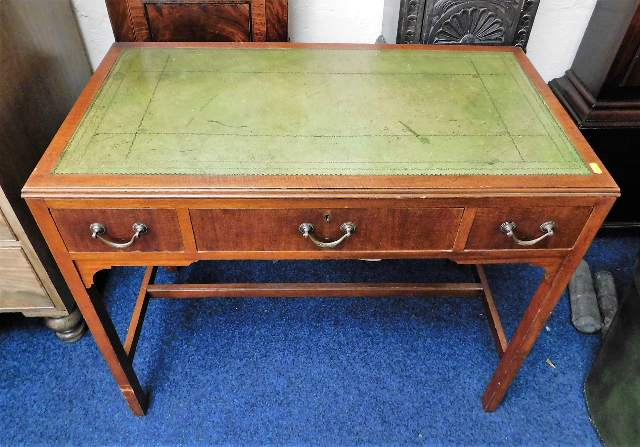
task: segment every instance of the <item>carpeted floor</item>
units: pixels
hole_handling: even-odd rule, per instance
[[[13,315],[0,315],[0,446],[25,445],[225,445],[280,446],[315,445],[338,446],[365,445],[600,445],[597,435],[589,420],[583,395],[583,383],[600,342],[600,337],[581,335],[571,327],[568,299],[564,297],[499,410],[491,415],[482,411],[480,398],[498,360],[480,300],[459,298],[293,299],[155,300],[150,304],[135,363],[144,387],[152,390],[149,414],[143,418],[132,417],[90,335],[71,345],[62,344],[36,320]],[[452,273],[447,262],[369,262],[350,262],[234,262],[204,263],[179,271],[180,280],[201,281],[383,281],[419,281],[470,278],[464,269]],[[512,333],[541,275],[538,270],[524,266],[494,266],[487,269],[508,335]],[[593,270],[612,269],[620,292],[628,285],[633,258],[640,247],[640,238],[632,237],[598,238],[587,256]],[[114,269],[107,278],[105,296],[121,334],[125,333],[142,269]],[[158,281],[172,279],[172,273],[162,272]],[[546,363],[548,358],[556,365],[555,370]]]

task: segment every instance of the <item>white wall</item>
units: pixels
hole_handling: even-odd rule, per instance
[[[382,27],[382,33],[386,43],[396,43],[398,19],[400,8],[400,0],[385,0],[384,3]]]
[[[291,41],[306,42],[340,42],[373,43],[382,31],[388,43],[394,42],[397,23],[399,0],[289,0],[289,33]],[[542,0],[528,46],[528,54],[536,67],[547,81],[561,75],[570,67],[595,4],[596,0]],[[72,0],[92,64],[95,68],[113,42],[113,38],[105,5],[103,0]]]
[[[95,69],[104,56],[114,40],[104,0],[71,0],[85,44],[89,58],[94,69]]]
[[[338,42],[361,43],[374,43],[381,32],[384,0],[289,0],[289,36],[291,41],[304,42]]]
[[[562,75],[570,67],[572,63],[597,0],[541,0],[527,49],[529,57],[544,79],[548,81]]]

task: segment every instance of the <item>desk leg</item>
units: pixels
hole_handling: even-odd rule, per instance
[[[102,297],[93,289],[78,294],[74,292],[74,296],[82,313],[86,320],[90,330],[94,337],[98,346],[111,370],[114,377],[120,388],[123,395],[134,414],[141,417],[145,414],[147,406],[147,400],[132,365],[132,359],[127,355],[105,306]]]
[[[145,413],[147,402],[133,367],[132,362],[126,353],[102,299],[94,290],[87,290],[58,232],[54,222],[44,201],[30,199],[28,204],[45,238],[63,276],[93,336],[125,398],[134,414],[141,416]]]
[[[613,200],[603,199],[601,203],[595,207],[586,226],[577,241],[572,251],[566,257],[539,263],[544,269],[544,278],[526,310],[524,315],[497,368],[483,396],[483,406],[486,411],[495,411],[504,398],[508,389],[536,341],[545,324],[561,297],[579,263],[584,255],[613,204]]]
[[[522,364],[535,343],[548,318],[562,295],[565,285],[564,277],[570,277],[573,271],[567,269],[569,273],[564,272],[562,266],[565,262],[559,261],[555,265],[545,266],[544,278],[526,310],[513,338],[509,343],[505,352],[483,396],[483,406],[486,411],[495,411],[504,398],[508,389],[515,378]]]

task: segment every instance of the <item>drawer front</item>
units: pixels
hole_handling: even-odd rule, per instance
[[[14,241],[16,240],[9,226],[1,212],[0,213],[0,241]]]
[[[573,246],[584,226],[591,212],[591,207],[528,207],[526,208],[478,208],[466,245],[466,249],[549,249],[558,248],[567,249]],[[501,230],[501,223],[506,222],[513,222],[517,225],[513,232],[516,237],[522,240],[533,240],[545,234],[540,227],[544,223],[552,220],[555,224],[554,234],[531,246],[520,245]]]
[[[31,265],[23,251],[20,247],[6,247],[0,249],[0,299],[0,309],[50,308],[54,307],[48,295],[42,286]]]
[[[355,251],[452,250],[463,208],[384,208],[352,209],[199,209],[190,211],[192,224],[198,249],[202,251],[300,251],[323,250],[301,235],[298,227],[303,223],[311,223],[314,227],[313,235],[322,242],[334,241],[344,234],[340,227],[343,223],[352,222],[357,226],[352,236],[336,247],[328,250]]]
[[[183,246],[180,228],[175,210],[165,209],[52,209],[51,214],[66,245],[68,250],[72,252],[111,252],[134,251],[181,251]],[[125,243],[129,241],[134,233],[133,227],[134,223],[144,223],[149,230],[143,234],[127,248],[113,248],[97,238],[92,238],[90,226],[95,223],[100,223],[104,228],[104,238],[117,243]]]

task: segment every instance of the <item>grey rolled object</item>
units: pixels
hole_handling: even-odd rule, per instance
[[[582,260],[571,280],[569,286],[572,321],[573,325],[578,331],[589,334],[594,333],[602,329],[602,318],[600,312],[591,274],[590,269],[586,261]]]
[[[594,280],[596,293],[600,311],[603,319],[602,332],[605,336],[618,309],[618,300],[613,275],[608,271],[599,271],[594,276]]]

